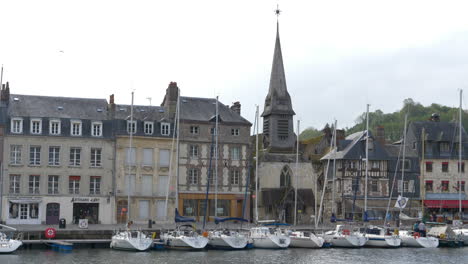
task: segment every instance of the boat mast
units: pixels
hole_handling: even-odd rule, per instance
[[[134,95],[134,91],[132,91],[131,96],[130,118],[129,133],[130,133],[129,138],[129,149],[127,155],[128,176],[127,179],[127,223],[129,223],[130,219],[130,208],[131,200],[130,202],[131,196],[130,198],[131,180],[131,155],[133,155],[132,143],[133,137],[134,129],[136,129],[136,124],[134,128],[133,117],[133,113]]]
[[[366,117],[366,148],[365,153],[366,157],[365,178],[365,184],[364,189],[365,194],[364,209],[364,221],[368,221],[367,208],[367,199],[368,193],[367,189],[368,183],[368,152],[369,132],[369,104],[367,104]]]
[[[322,212],[324,196],[328,182],[328,171],[330,163],[330,158],[327,159],[327,164],[326,169],[324,175],[323,187],[322,189],[320,205],[318,213],[318,221],[316,222],[320,221]],[[333,134],[331,140],[330,145],[330,149],[329,154],[337,155],[335,154],[337,153],[332,153],[333,149],[333,144],[334,136]]]
[[[460,93],[460,98],[459,117],[459,153],[458,172],[459,177],[458,186],[459,206],[459,211],[460,219],[461,221],[463,219],[462,212],[461,189],[462,185],[462,145],[462,98],[462,94],[463,90],[461,88]]]
[[[259,144],[258,140],[259,136],[259,107],[257,104],[256,109],[255,123],[256,135],[256,153],[255,181],[255,218],[257,224],[259,219],[258,214],[258,173],[259,153]]]
[[[421,158],[422,156],[421,163],[421,170],[420,168],[421,174],[421,179],[422,183],[420,183],[421,203],[421,218],[424,219],[424,203],[426,187],[425,184],[424,172],[426,168],[425,167],[424,157],[425,153],[425,130],[423,126],[422,130],[421,139]]]
[[[175,206],[178,210],[178,203],[179,201],[178,196],[179,176],[179,151],[180,145],[179,145],[180,125],[180,91],[178,88],[178,97],[176,111],[177,116],[176,121],[177,121],[176,126],[176,134],[177,132],[176,141],[176,175],[175,202]]]
[[[215,114],[216,118],[215,129],[215,154],[215,174],[214,172],[215,178],[215,217],[217,217],[217,213],[218,209],[217,205],[218,193],[218,118],[219,113],[218,110],[218,96],[216,96],[216,107]]]
[[[405,117],[404,125],[403,138],[403,149],[402,158],[401,175],[402,173],[401,180],[401,186],[400,184],[401,192],[401,199],[404,199],[404,174],[406,167],[405,157],[406,151],[406,137],[407,123],[407,119],[408,115],[406,112]],[[400,226],[401,224],[401,214],[403,209],[400,205],[400,218],[399,216],[400,222]]]
[[[336,176],[336,155],[337,151],[336,142],[336,132],[337,120],[335,120],[334,125],[334,133],[333,131],[334,136],[333,143],[333,149],[335,150],[335,154],[333,158],[333,167],[332,190],[332,215],[335,215],[336,218],[335,202],[336,190],[335,184]]]
[[[298,184],[298,170],[299,152],[299,144],[300,126],[300,120],[297,120],[297,135],[296,154],[295,175],[295,182],[294,186],[295,190],[295,201],[294,221],[294,225],[297,225],[297,200],[298,190],[297,192]]]

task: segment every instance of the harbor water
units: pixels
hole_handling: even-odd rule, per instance
[[[199,263],[324,263],[344,263],[348,264],[361,263],[395,264],[400,263],[422,263],[427,264],[468,263],[468,247],[461,248],[408,248],[386,249],[371,248],[351,249],[337,249],[333,248],[323,249],[299,249],[267,250],[257,249],[237,251],[208,250],[199,252],[193,251],[155,250],[144,252],[130,252],[113,250],[105,248],[77,248],[69,253],[59,252],[48,249],[22,249],[13,254],[0,255],[0,264],[37,263],[55,263],[68,264],[95,263],[106,264],[131,263],[135,264],[174,263],[190,264]]]

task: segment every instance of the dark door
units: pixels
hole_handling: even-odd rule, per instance
[[[60,204],[58,203],[48,203],[46,209],[46,224],[51,224],[51,225],[55,224],[59,224],[60,208]]]

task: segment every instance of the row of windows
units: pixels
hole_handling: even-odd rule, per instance
[[[154,153],[154,149],[152,148],[143,148],[141,153],[143,158],[141,164],[143,166],[147,166],[152,167],[154,163],[154,159],[153,157]],[[170,163],[170,150],[168,149],[159,149],[159,167],[162,168],[168,168]],[[137,149],[135,148],[127,148],[126,151],[126,164],[129,165],[136,165],[137,159]]]
[[[200,182],[200,170],[196,168],[190,168],[188,171],[188,185],[197,185],[202,182]],[[230,172],[230,177],[229,181],[231,185],[239,185],[240,183],[241,172],[237,169],[232,169]],[[214,178],[212,175],[209,179],[210,184],[213,185],[215,184]]]
[[[195,135],[199,135],[200,130],[199,126],[190,126],[190,131],[189,129],[190,134]],[[239,136],[240,134],[240,129],[238,128],[232,128],[231,131],[231,135],[234,136]],[[216,133],[216,129],[215,127],[211,127],[210,129],[210,133],[211,135],[215,135]]]
[[[149,121],[145,121],[143,125],[143,131],[145,135],[152,135],[154,132],[154,122]],[[135,120],[133,121],[127,121],[127,133],[131,133],[133,134],[137,133],[137,121]],[[161,123],[160,130],[160,134],[166,136],[170,135],[170,124],[168,123]]]
[[[40,194],[40,175],[29,175],[28,188],[28,194]],[[57,175],[49,175],[47,185],[47,194],[59,194],[59,181],[60,177]],[[9,192],[12,194],[19,194],[21,189],[21,175],[11,174],[10,179]],[[81,176],[69,176],[68,180],[69,186],[69,194],[80,194],[80,184]],[[101,194],[101,176],[90,176],[89,194]]]
[[[239,147],[232,147],[230,148],[231,160],[240,160],[241,158],[241,148]],[[199,145],[190,145],[189,148],[189,154],[190,158],[195,159],[197,159],[198,158],[200,153],[199,149]],[[216,149],[214,149],[214,145],[213,147],[212,145],[210,154],[212,154],[215,158],[216,156]]]
[[[53,166],[61,166],[61,147],[57,146],[50,146],[48,149],[48,165]],[[82,147],[69,147],[68,166],[81,166],[82,158]],[[10,165],[21,165],[23,162],[22,158],[23,146],[21,145],[10,145]],[[37,166],[41,165],[41,146],[29,146],[29,160],[26,162],[30,165]],[[91,148],[90,153],[90,167],[102,167],[102,148]]]
[[[442,192],[449,192],[450,190],[450,181],[441,181],[440,185],[436,186],[434,186],[434,182],[432,180],[429,180],[425,181],[425,190],[428,192],[435,192],[433,191]],[[460,181],[456,181],[456,186],[451,186],[457,191],[458,191],[460,187]],[[462,181],[461,184],[461,190],[459,191],[465,192],[465,181]]]
[[[32,118],[30,121],[30,133],[38,135],[43,134],[42,127],[42,119],[38,118]],[[23,118],[11,118],[11,133],[18,134],[23,134]],[[62,135],[61,126],[61,121],[57,119],[49,120],[49,135]],[[72,120],[70,127],[70,136],[82,136],[82,120]],[[91,123],[91,136],[98,137],[102,137],[103,133],[103,123],[100,121],[95,121]]]
[[[449,162],[442,162],[441,171],[442,172],[448,173],[449,171]],[[433,172],[433,162],[426,162],[425,164],[426,172]],[[460,172],[460,168],[462,173],[466,172],[465,171],[465,166],[464,162],[462,162],[460,167],[460,163],[457,164],[457,168],[458,172]]]

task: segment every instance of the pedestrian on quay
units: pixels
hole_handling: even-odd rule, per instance
[[[413,231],[415,232],[419,232],[419,222],[415,222],[413,226]]]
[[[423,221],[421,221],[418,226],[419,232],[421,235],[421,237],[425,237],[426,235],[426,229],[425,225]]]

